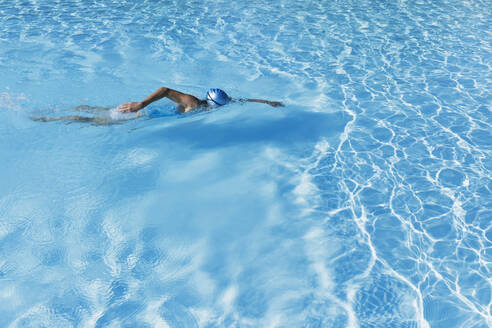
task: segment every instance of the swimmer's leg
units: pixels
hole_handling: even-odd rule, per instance
[[[120,124],[126,121],[135,119],[140,117],[142,113],[137,113],[135,116],[116,120],[109,117],[92,117],[73,115],[68,116],[52,117],[31,117],[31,120],[39,122],[46,122],[63,121],[68,124],[77,122],[80,123],[91,123],[94,125],[107,125]]]
[[[59,121],[76,122],[84,122],[91,123],[96,121],[100,118],[91,117],[79,116],[74,115],[72,116],[63,116],[51,118],[49,117],[31,117],[31,120],[39,122],[48,122]]]
[[[97,112],[95,113],[106,111],[111,109],[111,107],[90,106],[88,105],[78,105],[80,106],[76,106],[69,109],[70,110],[82,112],[92,113]]]

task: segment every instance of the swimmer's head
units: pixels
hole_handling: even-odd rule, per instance
[[[228,96],[223,90],[219,89],[211,89],[207,92],[206,96],[206,100],[209,106],[222,106],[228,103],[229,102],[229,98]]]

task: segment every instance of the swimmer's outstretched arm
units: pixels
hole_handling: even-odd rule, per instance
[[[190,94],[186,94],[166,87],[161,87],[154,92],[144,100],[140,102],[130,102],[123,104],[118,107],[118,111],[124,113],[137,111],[143,108],[152,103],[165,97],[181,105],[183,113],[195,108],[200,105],[200,100]]]
[[[240,99],[241,102],[251,102],[262,103],[267,104],[273,107],[284,107],[284,105],[282,102],[265,100],[259,99]]]

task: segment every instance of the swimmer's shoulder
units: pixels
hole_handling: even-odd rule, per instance
[[[206,100],[202,100],[190,95],[190,96],[194,98],[194,100],[190,101],[185,104],[180,104],[176,107],[180,114],[181,113],[185,113],[190,112],[197,109],[206,109],[208,106]]]

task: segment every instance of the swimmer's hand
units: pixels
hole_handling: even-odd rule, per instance
[[[119,105],[117,108],[118,112],[127,113],[138,111],[144,107],[142,103],[143,102],[130,102]]]

